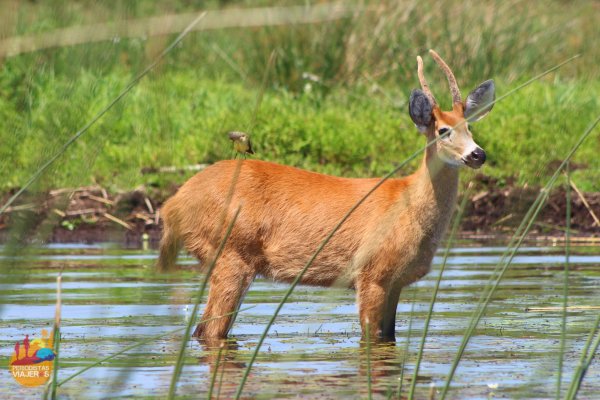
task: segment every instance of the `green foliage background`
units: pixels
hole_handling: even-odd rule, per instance
[[[454,69],[464,95],[483,80],[495,78],[498,96],[578,52],[582,57],[497,104],[489,117],[472,126],[476,140],[487,152],[489,162],[479,171],[500,181],[539,185],[553,172],[553,163],[565,157],[568,148],[600,110],[599,25],[593,19],[600,11],[596,2],[467,1],[458,6],[430,0],[363,4],[352,17],[329,23],[275,27],[227,29],[193,33],[159,66],[66,152],[36,186],[38,190],[99,183],[113,190],[128,190],[144,184],[167,188],[184,181],[186,176],[170,174],[140,174],[141,168],[209,163],[233,156],[225,131],[250,129],[257,157],[326,173],[350,176],[381,176],[425,143],[409,119],[406,102],[411,89],[418,87],[415,56],[425,55],[426,75],[439,101],[448,108],[451,98],[443,75],[425,51],[434,47]],[[0,192],[17,188],[75,132],[106,104],[173,39],[164,37],[122,39],[47,50],[5,58],[0,73]],[[2,12],[2,38],[42,33],[69,26],[93,24],[207,9],[270,6],[268,2],[179,2],[41,2],[15,1]],[[600,135],[594,134],[575,158],[574,180],[585,191],[600,191]],[[262,104],[255,110],[271,51],[276,53],[275,65],[267,77]]]

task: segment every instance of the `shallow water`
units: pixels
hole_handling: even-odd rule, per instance
[[[38,337],[42,328],[51,328],[55,310],[57,272],[63,267],[62,323],[59,380],[66,378],[90,363],[153,336],[165,335],[95,367],[61,386],[58,393],[71,398],[102,398],[120,396],[164,396],[167,392],[182,333],[169,333],[184,326],[203,276],[193,271],[194,259],[181,257],[182,272],[168,278],[152,273],[156,252],[102,245],[53,245],[16,257],[0,256],[0,262],[14,267],[0,279],[0,353],[2,357],[0,398],[39,397],[43,389],[20,387],[11,377],[6,366],[15,342],[27,335]],[[561,306],[564,257],[562,247],[523,247],[510,267],[466,351],[455,376],[449,398],[552,398],[555,392],[561,316],[559,311],[529,312],[530,307]],[[360,336],[354,292],[349,290],[299,286],[273,325],[243,391],[248,397],[269,398],[274,397],[367,398],[367,357],[359,342]],[[418,379],[418,398],[427,398],[431,384],[440,390],[477,301],[504,249],[500,247],[481,247],[472,243],[453,248],[437,300]],[[373,396],[381,398],[396,392],[402,361],[406,355],[403,389],[405,395],[413,375],[414,360],[441,257],[435,257],[433,271],[420,282],[404,290],[398,307],[397,346],[372,347],[370,360]],[[250,289],[232,331],[233,344],[219,364],[224,367],[220,398],[232,397],[253,349],[288,285],[257,279]],[[572,248],[569,305],[600,305],[600,248],[580,246]],[[191,340],[177,394],[206,398],[217,353]],[[581,310],[568,314],[568,339],[564,370],[565,387],[569,382],[598,310]],[[587,373],[580,392],[580,398],[593,398],[600,395],[600,361],[596,359]],[[404,354],[413,295],[416,301],[408,355]]]

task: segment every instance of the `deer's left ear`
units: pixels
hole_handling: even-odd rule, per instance
[[[425,133],[433,121],[432,110],[433,107],[427,95],[422,90],[416,89],[411,92],[409,100],[409,113],[413,121],[421,133]]]
[[[468,121],[474,122],[480,120],[490,112],[493,107],[493,102],[495,99],[495,86],[493,80],[488,80],[481,84],[469,94],[465,102],[464,109],[464,116]]]

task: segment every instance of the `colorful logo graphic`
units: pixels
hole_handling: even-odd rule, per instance
[[[52,350],[53,344],[53,340],[46,329],[41,330],[41,339],[30,340],[27,334],[22,342],[16,342],[14,346],[14,352],[10,359],[9,366],[11,372],[15,380],[22,385],[30,387],[38,386],[47,382],[51,375],[52,365],[55,355]]]

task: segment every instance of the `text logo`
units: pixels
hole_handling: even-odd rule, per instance
[[[52,368],[55,355],[52,350],[53,344],[53,340],[44,328],[41,333],[41,338],[31,340],[27,334],[22,341],[17,341],[14,346],[14,351],[10,359],[9,366],[12,375],[17,382],[24,386],[32,387],[41,385],[47,382],[51,376]]]

